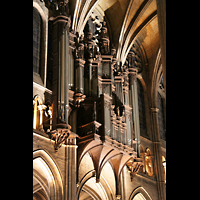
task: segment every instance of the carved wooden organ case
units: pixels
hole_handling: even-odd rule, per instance
[[[71,19],[68,13],[68,7],[67,2],[58,5],[58,8],[55,7],[55,16],[50,18],[52,26],[52,50],[53,82],[52,84],[53,118],[52,130],[49,134],[54,137],[57,145],[55,148],[57,151],[61,143],[71,137],[71,133],[75,133],[74,137],[78,138],[77,141],[78,148],[77,157],[77,170],[84,155],[89,152],[94,162],[96,181],[99,182],[101,171],[106,162],[110,162],[114,170],[116,181],[116,191],[120,196],[120,175],[122,170],[125,165],[130,169],[131,177],[134,177],[142,163],[138,157],[139,153],[136,147],[137,142],[135,133],[133,107],[136,96],[135,95],[133,86],[136,79],[137,69],[134,64],[134,52],[128,54],[127,60],[123,66],[116,58],[116,49],[112,47],[110,42],[107,25],[105,20],[95,25],[96,29],[92,29],[87,22],[84,31],[84,35],[79,36],[75,35],[71,29]],[[77,176],[77,182],[79,181]]]

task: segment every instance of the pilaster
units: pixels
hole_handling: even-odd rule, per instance
[[[166,198],[166,194],[164,178],[164,173],[162,163],[161,145],[160,140],[159,128],[158,121],[158,113],[159,109],[157,108],[151,108],[152,121],[153,137],[153,142],[154,156],[155,160],[154,158],[155,164],[154,162],[155,173],[157,181],[157,185],[158,195],[160,200],[165,200]]]
[[[76,200],[76,185],[77,167],[77,149],[76,138],[78,135],[74,134],[76,133],[71,132],[68,138],[65,142],[65,157],[66,161],[65,164],[66,174],[66,178],[65,199],[68,200]]]

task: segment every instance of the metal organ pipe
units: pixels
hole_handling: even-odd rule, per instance
[[[68,34],[66,30],[65,31],[65,35],[64,33],[65,37],[65,60],[66,58],[65,63],[65,70],[66,68],[65,73],[66,77],[65,78],[66,82],[65,83],[66,88],[65,89],[66,96],[65,100],[66,98],[65,103],[65,120],[68,125],[68,119],[69,103],[68,93],[69,89],[69,76],[70,78],[69,73],[70,68],[69,61],[69,43]]]

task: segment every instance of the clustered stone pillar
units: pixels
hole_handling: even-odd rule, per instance
[[[152,121],[153,131],[154,129],[153,138],[153,139],[154,158],[155,164],[154,163],[155,168],[155,173],[157,181],[157,186],[159,198],[161,200],[165,200],[166,198],[165,186],[164,177],[164,173],[162,163],[161,145],[160,142],[159,126],[158,121],[158,113],[159,109],[157,108],[151,108]]]
[[[76,139],[77,135],[76,134],[71,132],[69,137],[68,138],[65,143],[65,154],[66,158],[65,165],[65,172],[66,174],[65,179],[66,177],[65,183],[66,181],[65,188],[65,200],[76,200],[76,182],[77,158],[77,148]]]

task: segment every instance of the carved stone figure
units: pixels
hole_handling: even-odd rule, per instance
[[[100,46],[100,50],[101,54],[106,54],[106,55],[110,53],[110,41],[108,35],[106,24],[106,23],[107,22],[103,21],[101,30],[100,35],[100,43],[99,41]]]
[[[92,38],[93,34],[89,31],[89,32],[85,34],[87,35],[86,38],[85,48],[86,50],[85,55],[86,59],[94,58],[94,45],[95,47],[93,40],[92,42]]]
[[[83,59],[84,59],[84,46],[83,39],[84,39],[82,35],[81,34],[79,41],[77,53],[77,57]]]

